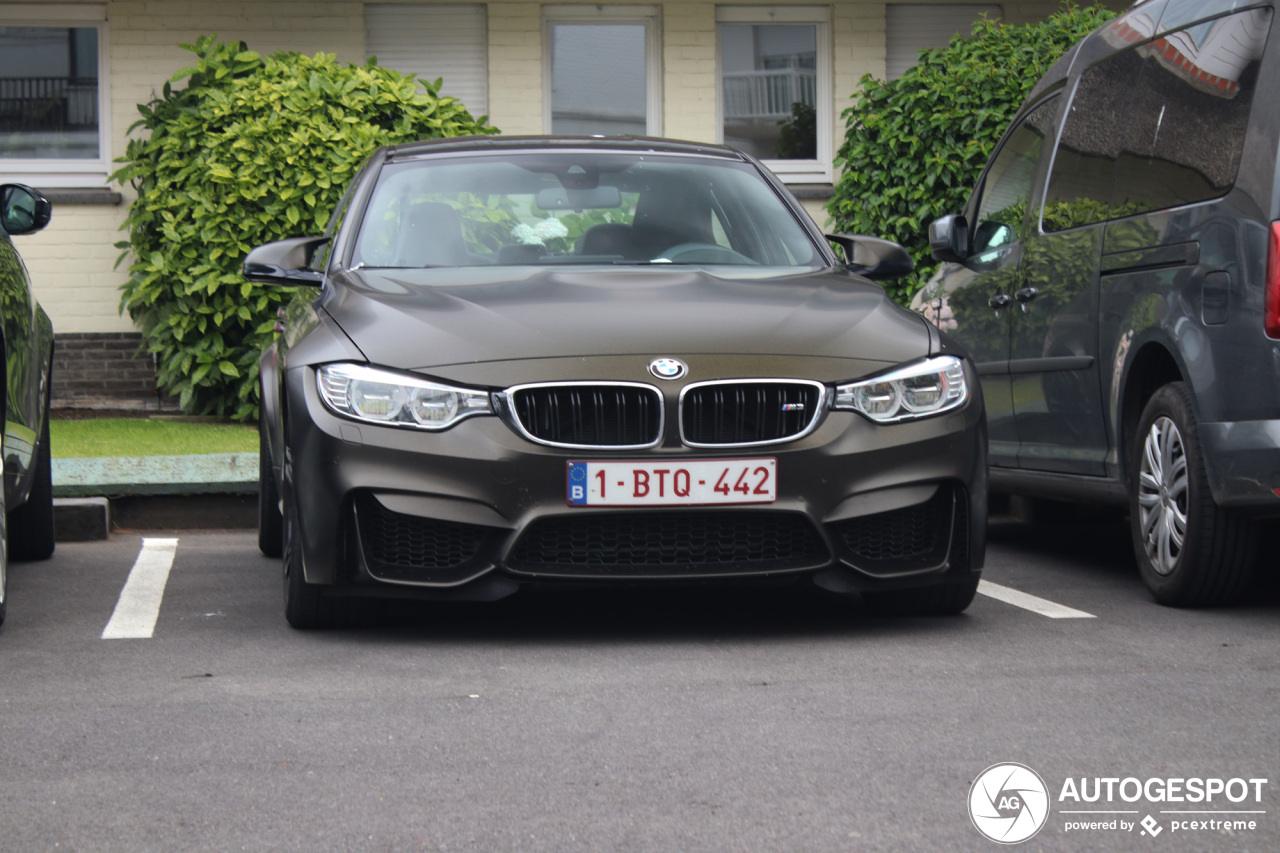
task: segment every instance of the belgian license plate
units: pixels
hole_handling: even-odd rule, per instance
[[[570,506],[669,506],[768,503],[776,501],[776,458],[756,458],[755,459],[659,461],[570,461],[567,467],[567,501]]]

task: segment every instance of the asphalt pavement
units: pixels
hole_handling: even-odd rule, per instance
[[[1020,851],[1268,851],[1280,848],[1280,720],[1275,713],[1280,607],[1274,596],[1237,608],[1185,612],[1155,605],[1136,575],[1122,524],[1055,526],[996,523],[981,593],[963,616],[931,619],[878,619],[847,599],[806,590],[705,586],[681,591],[543,589],[492,604],[416,603],[384,608],[367,624],[339,631],[295,632],[283,620],[279,561],[260,556],[252,532],[121,533],[104,542],[62,544],[50,561],[13,566],[10,615],[0,634],[0,850],[606,851],[995,851],[1003,847],[980,833],[1028,818],[1044,823]],[[1012,807],[1016,792],[996,790],[987,815],[970,797],[989,767],[1005,761],[1026,765],[1047,787],[1038,802]],[[1169,802],[1166,792],[1217,779],[1248,801]],[[1191,827],[1230,819],[1254,829]],[[1109,803],[1095,798],[1108,783],[1116,790]],[[1266,779],[1257,798],[1248,780]]]

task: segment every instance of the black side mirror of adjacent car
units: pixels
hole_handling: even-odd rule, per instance
[[[932,222],[929,227],[929,240],[932,258],[938,261],[962,263],[970,254],[969,241],[969,230],[967,221],[963,215],[946,215]]]
[[[309,267],[315,251],[328,242],[328,237],[300,237],[265,244],[250,251],[243,264],[242,276],[252,282],[282,286],[319,286],[323,279],[322,273]]]
[[[32,233],[45,227],[50,222],[52,205],[41,193],[27,186],[18,184],[0,184],[0,223],[6,233],[12,236]]]
[[[864,235],[846,234],[825,235],[828,240],[842,247],[847,268],[856,273],[870,279],[878,280],[899,278],[912,272],[914,265],[907,251],[900,245],[892,241]]]

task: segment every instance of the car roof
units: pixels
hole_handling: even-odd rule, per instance
[[[705,156],[736,160],[745,162],[750,159],[738,150],[725,146],[639,136],[468,136],[418,141],[390,146],[384,149],[388,161],[411,159],[419,156],[449,153],[484,153],[504,151],[530,151],[581,150],[678,154]]]

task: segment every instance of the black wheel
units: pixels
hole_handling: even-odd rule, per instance
[[[293,499],[290,479],[286,473],[283,508],[283,580],[285,617],[289,624],[295,629],[321,629],[346,625],[352,612],[352,602],[347,599],[324,596],[322,585],[307,583],[304,576],[302,546],[299,523],[299,512]]]
[[[34,477],[26,503],[8,514],[9,546],[8,558],[15,560],[44,560],[52,556],[55,546],[49,419],[47,411],[36,455],[33,461]]]
[[[976,594],[979,578],[975,576],[962,581],[917,588],[862,593],[862,597],[865,607],[878,614],[900,616],[942,616],[959,614],[969,606]]]
[[[1140,574],[1158,603],[1175,606],[1192,607],[1222,605],[1239,599],[1247,587],[1256,561],[1258,533],[1255,523],[1218,506],[1211,495],[1199,444],[1197,423],[1190,392],[1183,382],[1165,384],[1150,399],[1142,414],[1130,457],[1133,462],[1129,491],[1132,540]]]
[[[267,557],[280,558],[283,554],[283,518],[280,508],[279,492],[273,476],[265,423],[260,420],[259,482],[257,516],[258,528],[258,541],[260,552]]]

